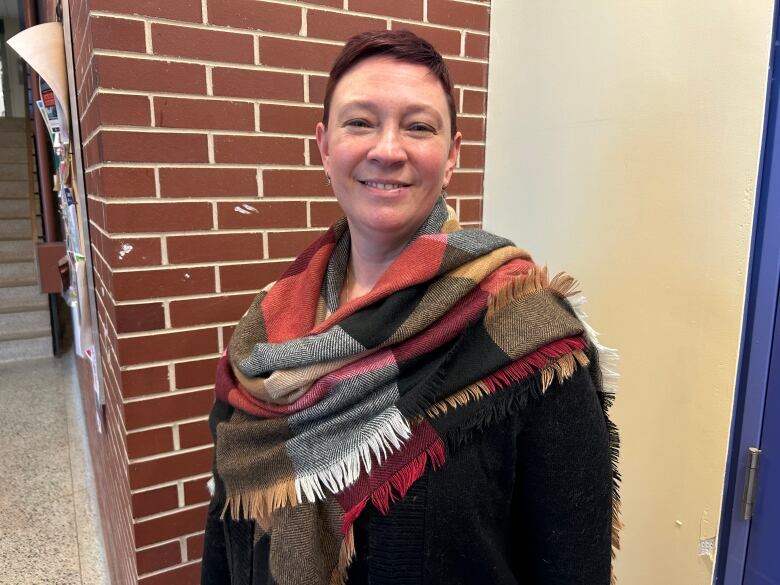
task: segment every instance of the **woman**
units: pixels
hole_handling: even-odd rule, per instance
[[[326,176],[346,216],[301,255],[280,280],[260,293],[242,319],[219,366],[211,425],[215,440],[214,493],[207,522],[202,582],[258,585],[381,584],[605,584],[610,582],[613,527],[616,435],[605,414],[612,396],[603,384],[595,341],[566,298],[573,293],[574,281],[563,274],[551,279],[511,242],[480,230],[461,230],[442,196],[458,159],[460,142],[449,75],[441,57],[430,44],[409,32],[384,31],[353,36],[333,67],[316,135]]]

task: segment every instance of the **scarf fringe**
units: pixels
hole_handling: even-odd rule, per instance
[[[295,482],[291,480],[273,485],[263,489],[257,489],[245,490],[237,489],[235,493],[226,493],[226,502],[221,514],[223,520],[229,508],[231,518],[237,520],[243,517],[256,520],[270,517],[274,510],[287,506],[297,506],[300,502],[296,496]]]
[[[311,502],[327,498],[324,487],[334,494],[339,493],[356,482],[362,470],[370,474],[372,463],[372,457],[380,464],[392,452],[399,450],[404,442],[411,437],[411,430],[407,419],[396,408],[387,419],[378,424],[372,424],[373,429],[369,437],[354,450],[324,469],[295,478],[295,490],[299,503],[305,500]]]
[[[558,273],[550,280],[548,268],[545,266],[540,268],[532,268],[526,274],[511,279],[507,285],[499,290],[488,300],[486,316],[487,321],[492,318],[495,312],[509,305],[517,299],[545,290],[549,291],[561,298],[565,298],[577,294],[578,281],[566,273]]]
[[[580,348],[575,348],[569,353],[559,355],[551,361],[543,361],[537,360],[532,356],[518,360],[499,370],[432,405],[425,413],[431,418],[437,418],[446,414],[450,408],[457,408],[465,405],[470,401],[480,399],[512,384],[518,382],[539,371],[541,379],[541,393],[545,392],[556,378],[560,384],[573,375],[578,365],[584,367],[589,365],[590,361],[586,354]]]
[[[338,563],[331,576],[330,585],[346,585],[347,581],[347,571],[356,554],[353,530],[351,526],[344,536],[339,551]]]
[[[446,460],[445,446],[441,440],[437,439],[421,453],[402,467],[373,491],[371,495],[365,498],[344,514],[342,532],[351,531],[354,522],[370,501],[379,512],[384,515],[389,514],[390,504],[403,498],[414,483],[424,474],[429,462],[433,471],[443,466]]]
[[[616,349],[607,347],[598,342],[599,334],[588,322],[586,313],[583,308],[586,300],[583,294],[577,294],[568,299],[576,315],[585,327],[587,338],[597,351],[599,360],[599,369],[601,377],[601,388],[599,392],[608,430],[613,483],[612,512],[612,558],[615,559],[620,548],[620,532],[623,527],[621,516],[620,486],[622,478],[619,469],[620,436],[617,427],[608,416],[608,411],[612,405],[617,393],[619,378],[618,367],[619,355]],[[613,569],[611,580],[611,585],[616,585],[617,579]]]

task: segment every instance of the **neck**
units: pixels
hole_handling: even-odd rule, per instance
[[[351,245],[350,258],[340,300],[342,304],[364,295],[371,291],[380,278],[393,262],[401,253],[408,243],[408,238],[404,236],[403,240],[385,241],[379,240],[375,237],[366,237],[355,231],[351,231]]]

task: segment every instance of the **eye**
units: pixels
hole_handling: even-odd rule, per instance
[[[416,133],[430,133],[435,134],[436,132],[435,128],[428,124],[420,122],[415,122],[409,126],[409,130]]]
[[[344,126],[354,128],[369,128],[370,124],[364,119],[352,119],[345,122]]]

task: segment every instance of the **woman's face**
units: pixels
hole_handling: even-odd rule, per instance
[[[369,58],[359,63],[342,77],[333,92],[327,130],[320,122],[315,130],[326,173],[330,176],[335,194],[348,219],[351,232],[370,238],[400,242],[410,238],[430,212],[442,190],[449,181],[458,156],[461,138],[460,132],[452,139],[446,95],[439,81],[427,67],[381,56]]]

